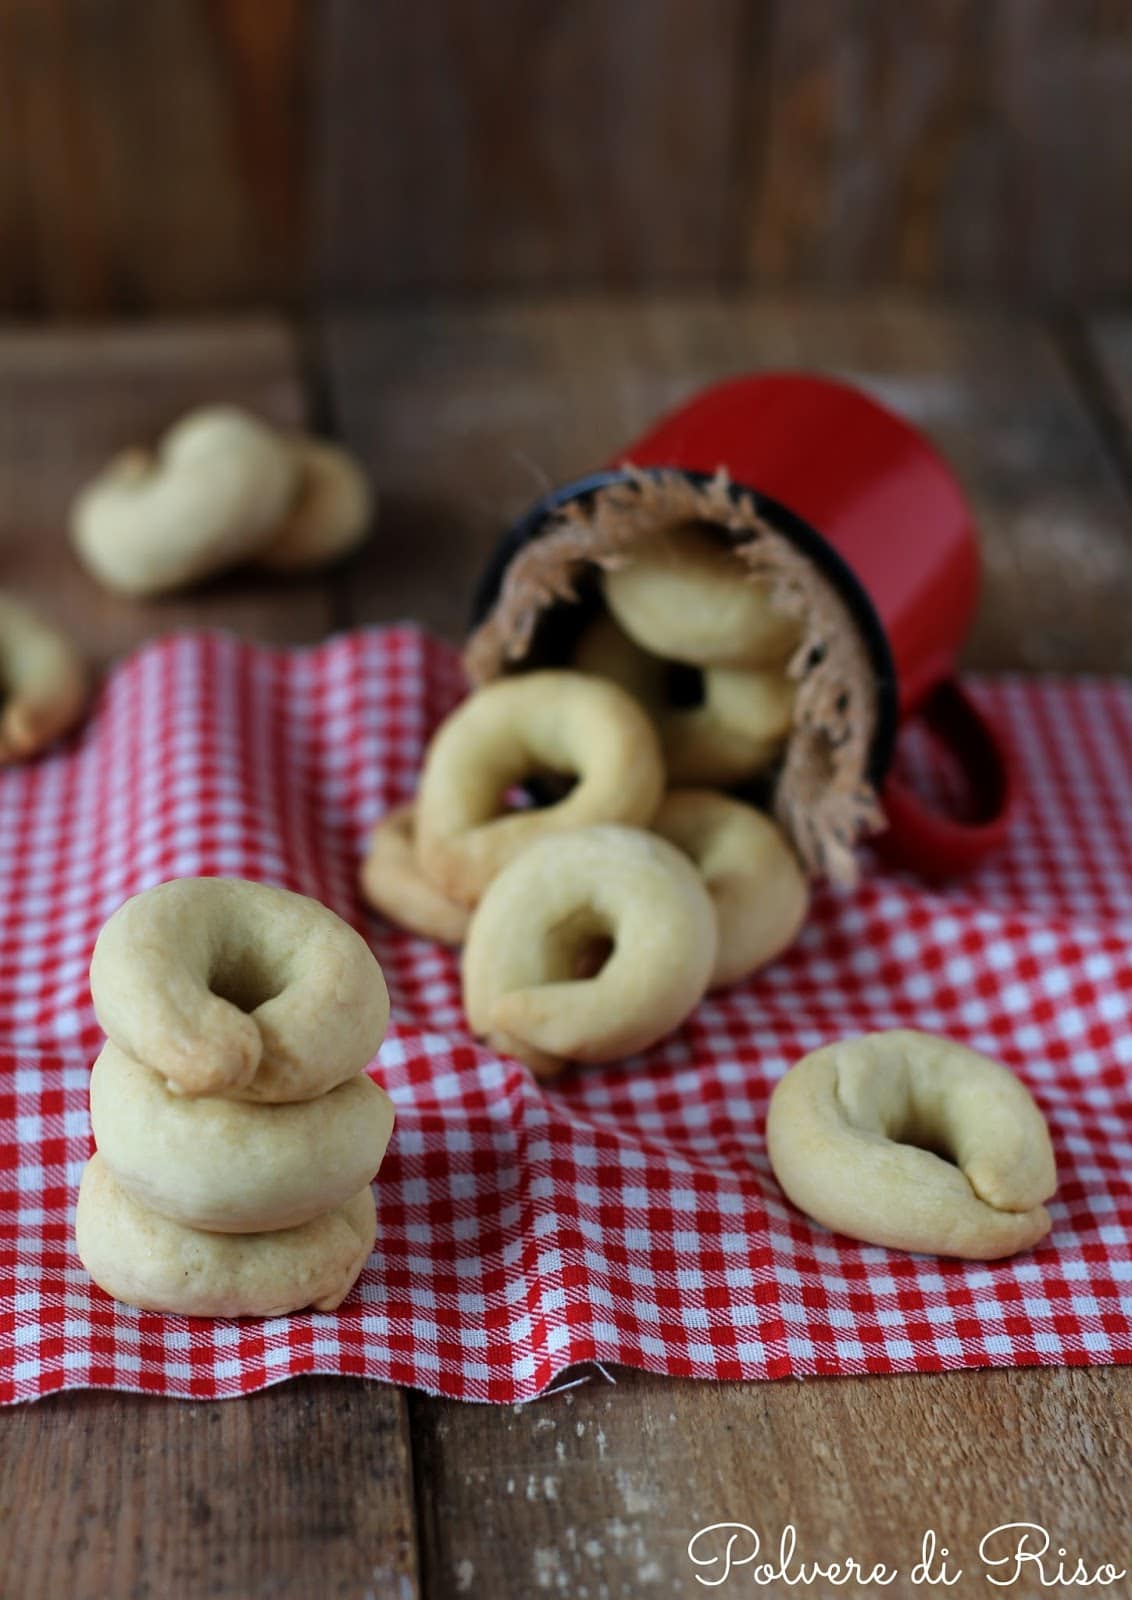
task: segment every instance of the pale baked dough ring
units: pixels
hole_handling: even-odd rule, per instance
[[[775,1087],[768,1112],[767,1143],[774,1174],[793,1204],[826,1227],[873,1244],[967,1259],[996,1259],[1031,1247],[1049,1231],[1050,1220],[1043,1203],[1057,1188],[1054,1158],[1044,1117],[1022,1083],[998,1063],[950,1041],[907,1029],[843,1040],[806,1055]]]
[[[782,672],[721,668],[702,670],[704,699],[701,704],[685,708],[673,707],[660,717],[659,727],[670,782],[727,785],[743,782],[766,770],[781,753],[791,726],[795,690]]]
[[[389,811],[376,825],[371,836],[369,851],[360,871],[360,888],[366,902],[393,923],[419,935],[453,946],[460,946],[465,938],[470,914],[468,908],[447,897],[424,876],[417,858],[412,804],[404,804]]]
[[[704,666],[763,667],[781,665],[796,645],[800,634],[799,622],[776,607],[767,583],[750,575],[725,542],[706,527],[677,527],[652,537],[627,555],[623,564],[603,571],[602,586],[607,606],[629,638],[655,655]]]
[[[76,1241],[81,1262],[95,1283],[116,1300],[134,1307],[195,1317],[279,1316],[308,1307],[327,1312],[336,1308],[349,1294],[372,1250],[377,1232],[374,1196],[368,1185],[342,1206],[297,1228],[254,1234],[221,1234],[185,1227],[137,1204],[120,1185],[98,1153],[88,1163],[81,1181],[76,1214]]]
[[[655,719],[668,708],[667,682],[671,664],[643,649],[630,638],[607,611],[598,611],[586,624],[575,643],[572,665],[577,671],[610,679],[636,698]]]
[[[806,877],[785,835],[768,816],[741,801],[706,789],[670,790],[653,821],[652,828],[687,854],[701,872],[713,903],[719,924],[719,946],[709,986],[713,990],[739,981],[780,955],[793,941],[804,922],[810,900]]]
[[[90,1112],[96,1147],[118,1182],[138,1203],[184,1225],[215,1232],[259,1232],[296,1227],[347,1202],[374,1178],[386,1151],[395,1118],[391,1100],[362,1072],[316,1100],[278,1104],[257,1104],[212,1096],[193,1098],[171,1095],[160,1076],[108,1042],[94,1065],[90,1086]]]
[[[538,840],[495,877],[472,917],[463,957],[463,1001],[472,1032],[527,1063],[539,1077],[553,1076],[568,1061],[601,1062],[635,1054],[678,1027],[702,997],[714,963],[718,933],[715,914],[699,874],[676,848],[648,831],[604,824]],[[573,976],[596,941],[612,940],[612,951],[594,977]]]
[[[496,680],[467,698],[439,728],[426,754],[416,805],[417,850],[423,871],[446,895],[466,905],[474,905],[497,872],[537,838],[600,822],[647,824],[663,796],[665,773],[657,734],[642,707],[618,685],[573,671],[538,671]],[[503,809],[507,790],[533,777],[550,773],[577,776],[575,787],[557,804],[507,813]]]
[[[300,437],[286,441],[299,473],[294,499],[267,547],[254,558],[254,565],[279,572],[297,572],[340,560],[363,541],[373,520],[374,501],[368,480],[356,460],[341,447],[329,441]]]
[[[257,419],[235,408],[220,406],[193,412],[165,435],[154,452],[137,448],[120,453],[77,497],[71,509],[71,536],[77,555],[94,577],[111,588],[137,597],[175,590],[256,555],[270,543],[294,496],[300,468],[285,441]]]
[[[576,645],[574,664],[579,670],[610,678],[635,697],[652,717],[659,733],[669,782],[676,784],[712,784],[726,786],[746,781],[764,771],[781,753],[792,725],[794,687],[781,668],[761,670],[719,667],[699,668],[702,694],[701,703],[684,706],[673,704],[668,693],[671,665],[648,653],[625,634],[613,618],[603,613],[594,619]]]
[[[72,727],[85,707],[89,685],[83,661],[69,640],[29,608],[9,595],[0,594],[0,763],[24,760],[34,755]]]
[[[363,939],[325,906],[304,896],[240,879],[190,878],[163,883],[124,902],[105,924],[96,943],[89,971],[97,1021],[116,1045],[163,1076],[171,1091],[192,1095],[224,1094],[239,1099],[274,1102],[312,1099],[354,1076],[374,1058],[388,1024],[389,1002],[382,971]]]

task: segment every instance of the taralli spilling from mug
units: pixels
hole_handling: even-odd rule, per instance
[[[1009,765],[993,734],[948,674],[974,606],[977,560],[965,502],[943,461],[908,425],[841,384],[784,376],[719,386],[666,419],[627,452],[629,461],[550,495],[513,529],[484,578],[465,660],[474,691],[433,736],[412,806],[378,820],[360,882],[369,904],[409,929],[463,945],[463,999],[471,1031],[549,1079],[570,1063],[620,1060],[680,1028],[706,991],[745,981],[787,950],[804,924],[813,877],[853,885],[858,842],[889,825],[889,852],[932,876],[974,864],[1002,836],[1010,801]],[[1054,1174],[1045,1122],[1025,1090],[1005,1069],[948,1043],[907,1032],[820,1052],[787,1075],[772,1108],[771,1156],[785,1192],[817,1220],[871,1242],[988,1259],[1030,1246],[1046,1231]],[[983,814],[972,826],[936,816],[889,774],[897,717],[919,713],[968,760]],[[889,530],[902,514],[917,540],[894,575]],[[819,474],[794,446],[809,436],[834,441]]]
[[[797,692],[812,633],[805,586],[737,556],[725,533],[749,518],[719,484],[700,489],[676,480],[657,489],[633,475],[628,503],[614,493],[564,505],[529,544],[516,550],[469,644],[466,661],[476,690],[440,727],[429,746],[413,806],[378,819],[361,873],[362,895],[395,923],[465,947],[464,1001],[472,1030],[505,1046],[544,1078],[570,1063],[617,1060],[681,1026],[707,989],[742,981],[789,948],[806,917],[811,871],[852,872],[852,841],[878,810],[863,770],[873,721],[864,713],[855,732],[844,706],[834,713],[829,749],[859,746],[856,774],[822,790],[797,834],[760,804],[813,720],[813,700]],[[706,910],[712,932],[678,984],[671,973]],[[866,702],[864,660],[847,628],[844,660],[860,666],[859,700]],[[618,851],[637,865],[640,887],[614,863]],[[784,546],[782,558],[792,575],[801,569]]]
[[[779,825],[746,801],[707,789],[667,790],[662,731],[645,703],[610,678],[566,668],[503,676],[470,695],[440,726],[428,747],[416,800],[379,819],[359,875],[362,894],[375,909],[411,931],[464,947],[464,1002],[471,1029],[548,1079],[572,1062],[609,1062],[643,1050],[681,1025],[708,989],[742,980],[786,950],[804,921],[809,899],[806,875]]]
[[[109,1037],[91,1073],[91,1114],[96,1150],[82,1177],[76,1217],[78,1253],[94,1281],[116,1299],[137,1307],[196,1316],[272,1316],[308,1307],[330,1311],[348,1295],[373,1247],[377,1219],[370,1183],[382,1162],[394,1123],[393,1104],[365,1072],[384,1036],[390,1008],[381,970],[363,939],[326,908],[300,895],[236,879],[183,879],[165,883],[126,901],[101,929],[91,966],[91,988],[98,1020]]]

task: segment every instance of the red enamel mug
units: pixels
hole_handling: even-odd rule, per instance
[[[624,468],[677,470],[699,480],[724,467],[737,491],[751,493],[762,516],[820,567],[852,610],[871,657],[877,685],[877,721],[869,772],[880,791],[889,826],[877,841],[885,857],[937,881],[972,868],[1002,841],[1018,787],[1015,765],[1008,747],[956,677],[956,659],[973,617],[979,578],[978,549],[969,507],[949,466],[922,434],[881,405],[847,384],[806,374],[778,373],[739,378],[711,387],[670,413],[618,454],[610,468],[554,491],[529,511],[501,545],[476,595],[476,617],[487,614],[513,553],[539,534],[554,509],[624,476]],[[898,725],[915,718],[950,752],[965,776],[973,814],[963,820],[937,811],[891,771]]]

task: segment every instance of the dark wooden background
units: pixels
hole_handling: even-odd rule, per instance
[[[367,302],[404,293],[625,288],[894,287],[1052,306],[1125,294],[1132,286],[1132,0],[0,0],[0,315],[51,318],[210,308]]]

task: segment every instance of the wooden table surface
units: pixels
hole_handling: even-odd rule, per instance
[[[336,316],[295,330],[270,320],[137,327],[122,331],[0,332],[0,580],[62,617],[100,661],[168,628],[208,622],[274,641],[307,641],[344,626],[413,617],[458,637],[474,576],[501,527],[545,487],[602,462],[660,410],[708,380],[752,368],[790,365],[831,370],[860,382],[929,431],[953,460],[976,505],[985,550],[986,588],[967,659],[979,668],[1132,673],[1132,318],[1041,322],[884,301],[711,300],[529,302],[474,308],[435,306]],[[971,1556],[983,1530],[1014,1519],[1041,1523],[1076,1554],[1131,1567],[1132,1372],[1101,1368],[709,1385],[617,1372],[524,1407],[471,1407],[343,1378],[302,1380],[241,1400],[200,1404],[101,1393],[64,1395],[0,1415],[0,1595],[75,1600],[125,1596],[533,1597],[545,1592],[592,1600],[701,1593],[685,1550],[701,1525],[731,1519],[774,1531],[793,1520],[809,1555],[911,1564],[920,1530],[933,1525],[955,1552]],[[101,594],[66,555],[62,514],[74,486],[115,446],[152,433],[189,404],[220,396],[340,434],[364,458],[383,494],[379,534],[362,555],[332,578],[279,582],[242,575],[165,603],[136,605]],[[739,1571],[722,1592],[761,1592]],[[981,1576],[945,1592],[988,1593]]]

